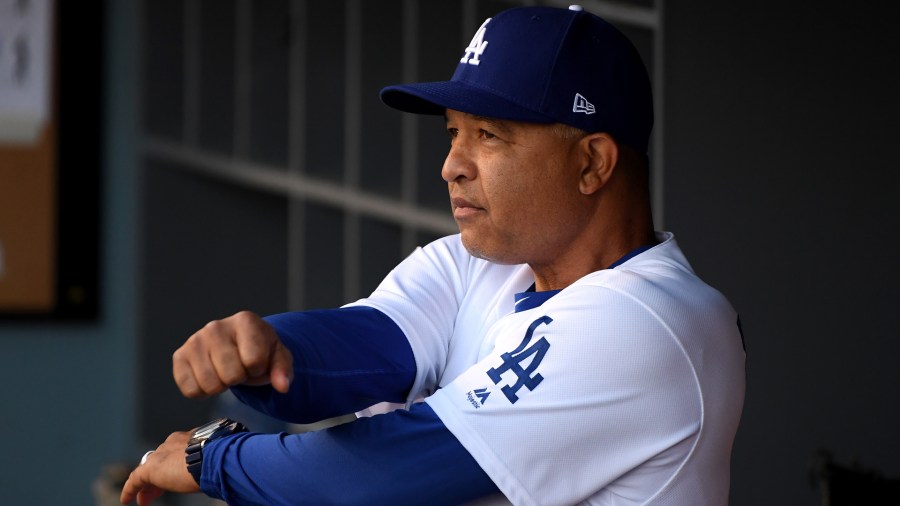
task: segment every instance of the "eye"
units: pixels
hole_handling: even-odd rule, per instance
[[[458,136],[458,128],[454,128],[450,127],[452,128],[447,128],[447,134],[451,141],[454,139]]]
[[[496,138],[496,134],[495,136],[492,132],[482,129],[480,129],[480,136],[484,139],[492,139]]]

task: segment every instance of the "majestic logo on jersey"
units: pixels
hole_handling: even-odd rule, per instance
[[[573,112],[578,113],[583,113],[587,115],[595,114],[595,106],[591,103],[583,96],[579,93],[576,93],[573,105]]]
[[[484,404],[490,394],[490,393],[486,387],[482,387],[468,392],[467,395],[467,400],[472,404],[474,408],[478,409]]]
[[[513,351],[501,354],[503,362],[499,367],[488,369],[487,376],[496,384],[500,383],[503,372],[512,371],[517,377],[515,384],[502,386],[501,390],[512,405],[519,400],[518,392],[523,386],[532,392],[543,380],[543,376],[536,371],[550,347],[550,343],[543,337],[531,344],[535,329],[542,324],[549,325],[553,320],[548,315],[537,319],[531,323],[521,343]],[[525,368],[522,364],[530,357],[532,358]]]
[[[475,34],[465,51],[465,55],[461,58],[460,63],[479,65],[481,56],[484,52],[488,44],[484,39],[487,24],[491,21],[491,18],[487,18]]]

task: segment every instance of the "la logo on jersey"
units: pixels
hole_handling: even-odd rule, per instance
[[[478,30],[465,50],[465,55],[461,58],[460,63],[479,65],[481,56],[484,52],[488,44],[484,39],[487,24],[491,21],[491,18],[487,18]]]
[[[504,380],[503,373],[511,372],[515,377],[515,383],[504,385],[501,390],[511,404],[515,404],[519,399],[519,390],[524,386],[531,392],[543,381],[543,377],[537,370],[551,346],[545,337],[541,337],[532,343],[533,335],[539,325],[548,325],[554,320],[550,317],[545,315],[533,321],[528,328],[522,341],[514,350],[501,354],[503,363],[488,370],[487,375],[495,385]]]

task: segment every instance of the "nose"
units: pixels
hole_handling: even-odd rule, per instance
[[[462,139],[457,138],[451,145],[450,149],[443,165],[441,175],[444,180],[449,183],[454,182],[458,182],[463,179],[474,179],[477,172],[476,167],[471,155],[470,150],[466,149]]]

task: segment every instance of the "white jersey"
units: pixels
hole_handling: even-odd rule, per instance
[[[504,494],[503,502],[525,505],[726,504],[728,499],[730,452],[743,404],[745,356],[735,312],[725,298],[696,277],[670,233],[657,233],[661,243],[612,269],[597,271],[578,280],[536,308],[516,312],[514,294],[526,291],[535,280],[528,265],[501,266],[468,255],[456,234],[417,250],[390,274],[371,296],[356,303],[375,307],[391,317],[408,337],[416,359],[417,375],[409,402],[423,397]]]

